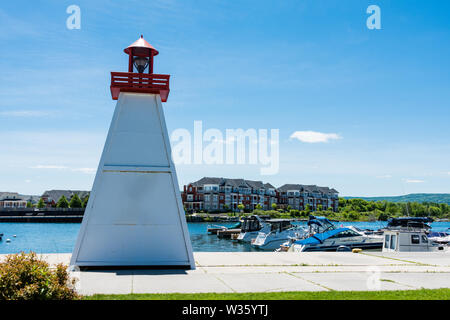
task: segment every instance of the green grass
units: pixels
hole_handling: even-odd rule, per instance
[[[262,293],[208,293],[186,294],[177,293],[165,294],[137,294],[115,295],[100,295],[86,296],[85,299],[90,300],[450,300],[450,289],[427,289],[413,290],[391,291],[337,291],[315,292],[284,292]]]

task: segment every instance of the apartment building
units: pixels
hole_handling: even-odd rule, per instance
[[[238,205],[241,204],[248,210],[254,210],[259,204],[262,209],[267,210],[272,209],[272,204],[276,203],[279,208],[289,208],[300,210],[304,210],[308,204],[311,210],[314,211],[321,207],[324,210],[331,209],[337,212],[338,206],[338,191],[331,188],[312,185],[286,184],[277,189],[269,183],[264,183],[260,181],[254,181],[242,179],[234,179],[211,177],[205,177],[197,181],[186,185],[181,193],[184,206],[187,212],[197,212],[202,210],[210,212],[233,211],[238,211]]]
[[[264,183],[260,181],[254,181],[242,179],[234,179],[211,177],[205,177],[197,181],[184,186],[182,193],[182,199],[187,212],[193,212],[202,210],[211,212],[230,211],[238,211],[238,205],[241,204],[248,210],[254,210],[259,205],[266,210],[271,208],[272,204],[277,202],[276,197],[276,191],[275,187],[268,183]]]
[[[312,211],[316,211],[320,207],[324,210],[330,209],[334,211],[338,211],[338,191],[332,188],[313,185],[289,184],[285,184],[277,189],[277,195],[278,205],[282,208],[286,208],[289,206],[293,209],[302,210],[306,209],[307,204]]]

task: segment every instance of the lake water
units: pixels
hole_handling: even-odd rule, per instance
[[[0,241],[0,254],[11,253],[17,253],[21,251],[33,251],[37,253],[68,253],[72,252],[80,226],[80,223],[0,223],[0,233],[4,233],[3,241]],[[207,227],[210,223],[188,223],[191,240],[194,251],[220,252],[241,251],[253,251],[250,245],[224,239],[219,239],[214,235],[207,235]],[[353,225],[360,228],[378,229],[385,226],[387,222],[344,222],[335,224],[344,226]],[[435,222],[431,224],[434,231],[447,231],[450,226],[450,222]],[[219,225],[230,226],[235,223],[224,223]],[[297,222],[296,224],[304,225],[306,222]],[[10,243],[6,243],[6,239],[11,239]]]

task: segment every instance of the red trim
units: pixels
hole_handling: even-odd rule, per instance
[[[130,92],[145,93],[160,94],[162,102],[166,102],[170,91],[169,86],[169,81],[170,75],[136,73],[128,72],[111,72],[111,85],[110,87],[113,100],[117,100],[120,92]]]

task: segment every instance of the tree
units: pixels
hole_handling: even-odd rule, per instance
[[[28,200],[26,207],[28,208],[32,208],[33,206],[31,202],[29,201]]]
[[[37,208],[41,209],[46,207],[46,206],[44,201],[41,197],[37,204]]]
[[[82,202],[78,195],[75,193],[72,197],[69,204],[70,208],[82,208]]]
[[[82,208],[86,208],[88,203],[89,197],[89,195],[88,195],[84,197],[82,206],[84,207]]]
[[[56,205],[57,208],[67,208],[69,207],[69,203],[65,196],[63,194],[58,201]]]
[[[259,210],[263,209],[262,208],[261,204],[257,204],[255,208]]]
[[[271,207],[272,207],[273,210],[276,210],[277,208],[277,204],[276,203],[272,203]]]
[[[319,204],[318,206],[317,204],[317,209],[318,211],[322,211],[323,210],[323,206]]]
[[[238,207],[238,209],[242,212],[244,210],[245,206],[243,204],[239,204]]]

